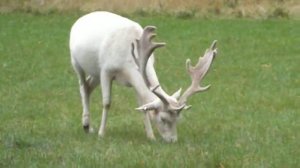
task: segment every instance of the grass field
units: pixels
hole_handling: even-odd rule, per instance
[[[218,40],[219,54],[204,83],[213,85],[209,91],[195,96],[191,99],[192,109],[183,113],[178,129],[179,139],[177,143],[169,144],[163,142],[156,133],[158,139],[155,143],[147,140],[143,126],[142,115],[133,109],[137,106],[133,90],[117,86],[113,86],[113,103],[108,118],[107,134],[105,138],[99,140],[96,134],[85,135],[81,126],[81,107],[76,76],[71,68],[68,47],[68,38],[71,25],[80,16],[76,14],[65,14],[37,15],[18,13],[0,15],[0,167],[180,167],[202,167],[289,168],[300,167],[300,143],[300,65],[300,22],[293,20],[256,20],[238,19],[228,20],[192,19],[184,20],[171,17],[145,17],[133,16],[129,17],[144,25],[156,25],[158,29],[158,41],[167,41],[167,47],[156,52],[156,67],[162,86],[170,93],[181,87],[186,88],[190,82],[185,70],[185,60],[190,57],[194,63],[214,39]],[[97,128],[101,118],[100,89],[93,93],[91,105],[92,125]]]

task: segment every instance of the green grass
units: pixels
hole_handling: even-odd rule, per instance
[[[85,135],[81,126],[81,107],[76,76],[71,67],[68,48],[68,38],[71,25],[80,16],[76,14],[62,15],[55,14],[47,15],[35,15],[19,13],[0,15],[0,167],[198,167],[254,167],[281,168],[299,167],[300,145],[299,137],[300,123],[300,54],[300,22],[293,20],[214,20],[196,19],[182,20],[170,17],[130,17],[143,25],[156,25],[158,34],[157,41],[167,41],[167,47],[156,52],[156,67],[162,86],[170,93],[181,87],[186,88],[190,82],[185,70],[185,60],[190,57],[194,63],[214,39],[218,40],[219,54],[204,83],[213,85],[209,91],[195,96],[191,99],[192,109],[184,113],[178,127],[179,141],[173,144],[164,143],[156,133],[158,139],[155,143],[147,140],[143,126],[142,115],[133,109],[137,106],[133,90],[113,85],[113,105],[108,117],[107,133],[105,138],[99,140],[96,134]],[[92,125],[98,128],[101,117],[100,89],[93,93],[91,105]]]

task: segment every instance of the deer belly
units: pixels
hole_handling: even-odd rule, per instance
[[[117,83],[117,84],[122,85],[127,87],[131,87],[132,86],[129,82],[127,78],[125,76],[118,74],[120,75],[115,75],[115,78],[114,78]]]
[[[100,75],[100,69],[101,71],[100,65],[98,59],[98,57],[94,54],[96,53],[87,52],[86,51],[84,55],[79,55],[74,56],[75,59],[86,75],[97,76],[99,77]]]

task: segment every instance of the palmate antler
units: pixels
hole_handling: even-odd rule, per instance
[[[194,68],[193,66],[192,68],[190,59],[189,58],[186,62],[186,67],[189,74],[191,78],[192,82],[188,89],[186,90],[180,98],[179,100],[179,104],[186,104],[188,98],[192,95],[199,92],[206,91],[210,86],[210,85],[203,87],[200,84],[202,80],[205,76],[208,71],[213,60],[217,53],[217,50],[216,45],[217,41],[215,39],[211,45],[209,49],[207,49],[203,57],[200,57],[198,62]]]
[[[138,65],[139,70],[143,77],[148,87],[150,87],[150,84],[147,77],[146,72],[146,66],[149,58],[155,49],[158,48],[165,46],[165,43],[159,43],[150,41],[157,35],[153,32],[157,29],[156,28],[155,26],[146,26],[140,39],[138,40],[136,40],[138,57],[135,56],[134,51],[134,43],[130,44],[132,45],[132,55],[136,64]]]
[[[168,111],[174,112],[181,111],[185,106],[185,104],[183,104],[173,103],[163,96],[160,92],[156,91],[158,87],[159,89],[160,85],[158,85],[152,89],[152,92],[158,97],[159,97],[162,102],[163,102],[164,106],[166,109],[163,110]],[[180,89],[179,92],[181,91]]]

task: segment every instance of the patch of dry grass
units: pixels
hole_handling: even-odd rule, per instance
[[[120,13],[134,13],[138,12],[153,13],[165,13],[178,15],[198,16],[208,16],[213,15],[225,17],[231,16],[238,17],[250,17],[254,18],[269,17],[300,17],[300,1],[296,0],[121,0],[123,1],[115,0],[2,0],[0,3],[0,13],[18,11],[36,12],[39,13],[47,13],[55,11],[63,12],[70,11],[80,11],[85,12],[97,10],[105,10]]]

